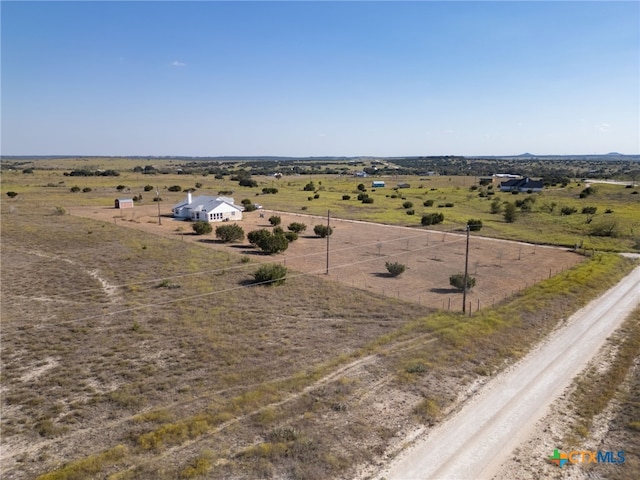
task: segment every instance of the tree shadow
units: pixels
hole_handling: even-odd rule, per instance
[[[456,288],[432,288],[428,290],[433,293],[443,294],[447,294],[462,293],[462,291]]]

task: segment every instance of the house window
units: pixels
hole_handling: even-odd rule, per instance
[[[231,214],[231,216],[235,216],[235,211],[232,211]]]

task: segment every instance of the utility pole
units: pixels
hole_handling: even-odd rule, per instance
[[[469,245],[470,227],[471,226],[467,225],[466,230],[466,243],[465,266],[464,274],[463,289],[463,307],[462,312],[465,313],[466,311],[466,296],[467,292],[468,272]]]
[[[156,200],[158,207],[158,224],[161,225],[160,203],[159,191],[159,188],[157,185],[156,192]]]
[[[329,273],[329,249],[330,229],[330,210],[328,210],[327,215],[327,235],[326,237],[327,241],[326,250],[326,275],[330,274]]]

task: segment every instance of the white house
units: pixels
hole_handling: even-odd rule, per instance
[[[188,219],[196,221],[219,222],[217,221],[242,220],[242,208],[235,205],[233,198],[227,197],[198,196],[193,198],[189,191],[185,200],[172,208],[173,216],[176,218]]]

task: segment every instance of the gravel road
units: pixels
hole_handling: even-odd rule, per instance
[[[607,337],[615,331],[640,301],[640,266],[617,285],[576,313],[560,328],[522,360],[490,381],[456,413],[401,454],[375,478],[391,480],[428,479],[474,479],[490,478],[499,472],[500,465],[529,433],[539,419],[543,417],[549,406],[571,382],[604,343]]]

